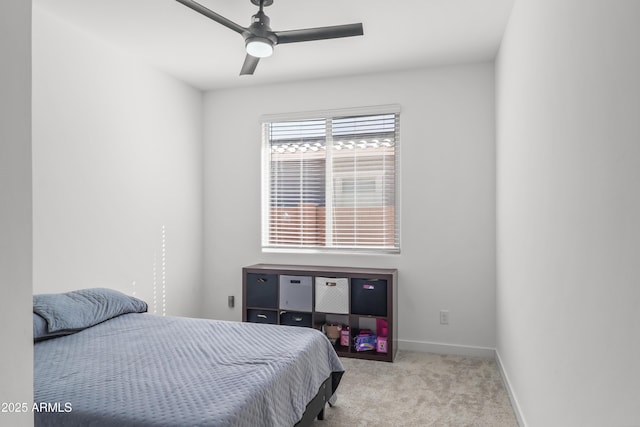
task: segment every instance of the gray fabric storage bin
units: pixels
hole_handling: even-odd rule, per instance
[[[302,311],[311,312],[313,299],[312,290],[312,276],[295,276],[281,275],[279,279],[279,291],[280,293],[279,308],[283,310]]]

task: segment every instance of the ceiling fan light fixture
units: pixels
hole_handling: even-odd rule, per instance
[[[248,54],[254,57],[259,58],[270,57],[273,53],[273,44],[270,39],[257,37],[253,37],[246,40],[246,50]]]

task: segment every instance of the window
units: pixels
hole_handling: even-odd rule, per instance
[[[290,116],[271,116],[263,119],[263,175],[262,248],[333,250],[348,250],[374,252],[399,252],[399,217],[396,191],[399,135],[399,106],[386,106],[374,108]]]

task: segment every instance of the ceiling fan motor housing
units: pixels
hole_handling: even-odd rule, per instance
[[[246,34],[245,38],[253,35],[258,37],[269,38],[275,43],[277,42],[277,38],[270,28],[270,19],[264,12],[260,11],[252,16],[252,22],[245,33]]]
[[[273,4],[273,0],[251,0],[252,3],[257,6],[260,6],[262,1],[262,6],[266,7],[271,5]]]

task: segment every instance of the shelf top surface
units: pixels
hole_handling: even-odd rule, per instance
[[[307,265],[268,264],[256,264],[244,267],[245,269],[258,270],[278,270],[298,272],[336,273],[339,274],[384,274],[389,275],[397,273],[397,269],[391,268],[378,268],[356,267],[317,266]]]

